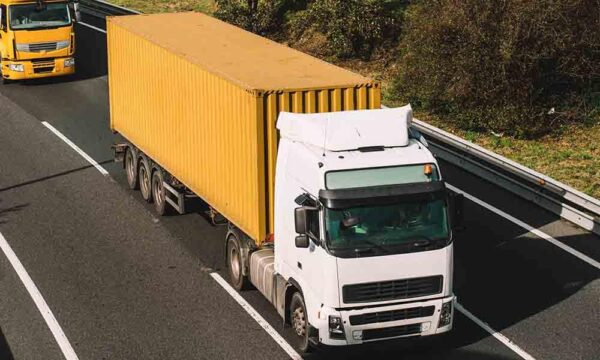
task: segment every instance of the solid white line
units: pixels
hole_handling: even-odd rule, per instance
[[[492,328],[486,323],[482,321],[475,316],[470,312],[464,308],[460,303],[456,303],[456,309],[462,313],[471,320],[490,334],[495,338],[513,351],[521,357],[526,360],[535,360],[535,358],[533,357],[505,336],[498,332]]]
[[[447,187],[452,191],[463,194],[466,198],[474,202],[492,212],[510,221],[526,230],[558,247],[583,261],[599,270],[600,270],[600,262],[599,262],[561,242],[549,235],[538,229],[533,227],[518,219],[487,203],[474,196],[469,194],[462,190],[447,183]]]
[[[102,175],[107,176],[110,174],[92,158],[71,141],[50,124],[45,121],[41,123],[45,126],[57,136],[78,153],[86,160],[98,170]]]
[[[39,310],[57,342],[63,354],[67,360],[78,360],[78,358],[66,336],[46,302],[31,278],[2,234],[0,232],[0,246],[28,292]]]
[[[83,22],[76,23],[87,27],[97,31],[101,32],[105,34],[107,33],[106,30],[104,30],[100,28],[94,26]]]
[[[234,289],[217,273],[214,272],[210,274],[218,284],[222,286],[247,313],[259,324],[292,359],[297,360],[301,360],[302,358],[265,319]]]

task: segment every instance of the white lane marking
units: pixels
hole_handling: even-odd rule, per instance
[[[64,356],[68,360],[78,360],[78,358],[66,336],[45,300],[18,258],[2,234],[0,232],[0,246],[28,292],[39,310],[57,342]]]
[[[57,136],[73,149],[92,165],[99,171],[102,175],[107,176],[109,175],[108,171],[101,166],[92,158],[71,141],[65,136],[61,133],[55,128],[47,122],[43,121],[42,124],[45,126]]]
[[[92,29],[103,33],[105,34],[107,33],[106,30],[104,30],[100,28],[94,26],[83,22],[79,22],[76,24],[82,25],[84,26]]]
[[[490,334],[495,338],[513,351],[521,357],[526,360],[534,360],[536,359],[522,349],[508,338],[499,332],[495,330],[486,323],[482,321],[475,316],[469,311],[464,308],[460,303],[456,303],[456,309],[458,310],[471,320]]]
[[[558,247],[583,261],[599,270],[600,270],[600,262],[597,261],[565,244],[540,230],[531,226],[520,220],[485,202],[474,196],[469,194],[453,185],[447,184],[447,187],[453,191],[463,194],[468,199],[474,202],[492,212],[510,221],[526,230]]]
[[[236,302],[259,324],[292,359],[297,360],[301,360],[302,358],[285,340],[250,304],[217,273],[214,272],[210,274],[217,283],[223,287]]]

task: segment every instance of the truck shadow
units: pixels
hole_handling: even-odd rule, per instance
[[[6,224],[7,222],[6,218],[12,214],[17,213],[25,208],[29,206],[29,204],[21,204],[17,205],[8,207],[0,207],[0,225]],[[0,200],[0,204],[2,202],[1,198]],[[0,359],[2,359],[1,356]]]
[[[14,358],[9,345],[5,338],[4,334],[1,327],[0,328],[0,359],[5,360],[14,360]]]

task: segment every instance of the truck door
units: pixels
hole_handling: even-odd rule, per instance
[[[302,279],[305,287],[308,286],[314,298],[312,300],[320,304],[326,303],[330,304],[338,302],[337,287],[337,267],[335,258],[328,254],[322,244],[324,240],[323,231],[323,210],[311,212],[308,218],[308,234],[310,241],[308,248],[295,248],[297,262],[295,271]],[[306,293],[306,288],[302,290]]]

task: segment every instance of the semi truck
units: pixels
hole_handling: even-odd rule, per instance
[[[411,127],[412,113],[410,106],[382,110],[379,83],[200,13],[182,13],[112,17],[107,19],[107,34],[109,75],[110,127],[116,135],[115,160],[122,161],[129,188],[138,190],[161,216],[170,211],[185,214],[187,197],[196,196],[208,203],[210,219],[228,224],[222,251],[231,285],[239,291],[255,286],[272,304],[296,335],[298,351],[307,352],[319,345],[342,346],[406,337],[422,337],[446,333],[452,329],[455,297],[453,291],[453,227],[460,222],[460,198],[448,193],[435,157],[429,151],[426,140]]]
[[[74,21],[76,17],[78,4],[72,1],[58,0],[0,0],[0,40],[1,70],[3,82],[27,79],[69,75],[75,73],[75,46]]]

